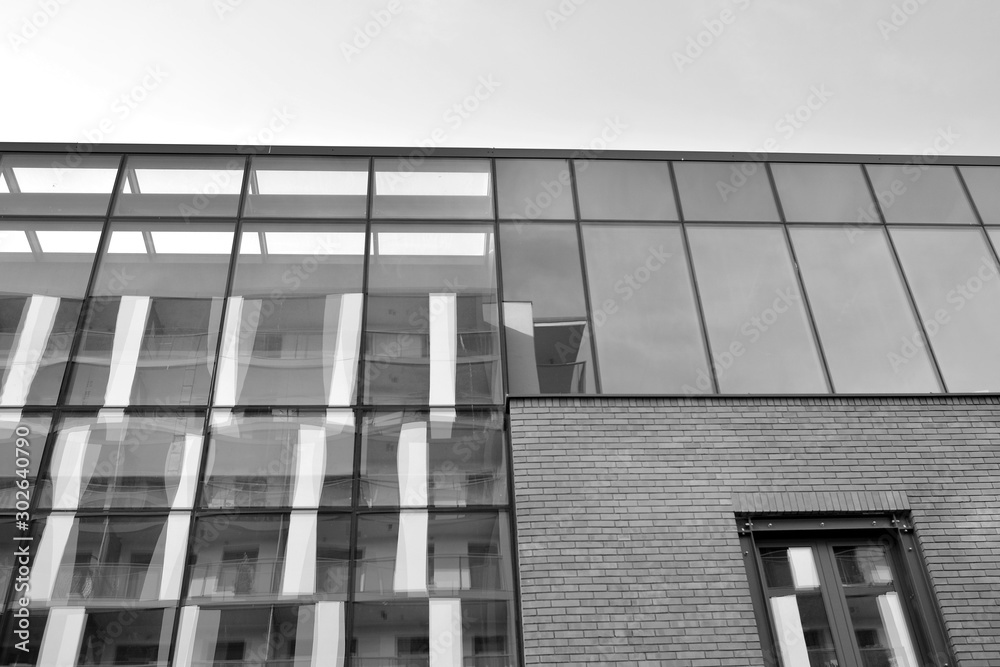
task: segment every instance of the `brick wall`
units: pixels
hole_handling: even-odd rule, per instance
[[[701,666],[764,666],[734,519],[738,509],[832,510],[909,509],[959,667],[1000,666],[1000,397],[986,397],[737,399],[512,399],[510,404],[525,648],[528,665],[607,664]]]

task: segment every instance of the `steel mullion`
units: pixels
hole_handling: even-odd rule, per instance
[[[568,170],[575,218],[573,224],[578,246],[578,257],[580,264],[582,285],[586,311],[585,316],[586,325],[589,332],[590,344],[593,361],[593,366],[595,393],[599,395],[602,393],[602,382],[599,365],[597,342],[597,332],[594,324],[593,309],[588,269],[587,265],[584,239],[580,222],[581,217],[575,165],[575,159],[567,159]],[[578,392],[569,392],[573,394]]]

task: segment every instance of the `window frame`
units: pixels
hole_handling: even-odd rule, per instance
[[[821,587],[823,601],[838,657],[844,667],[864,665],[857,650],[845,594],[838,575],[833,549],[839,546],[854,546],[874,539],[886,547],[886,554],[893,576],[892,586],[902,602],[903,611],[920,665],[943,667],[956,664],[947,637],[939,606],[934,596],[910,517],[904,514],[781,516],[742,513],[737,516],[737,525],[762,652],[768,665],[783,666],[768,597],[760,551],[761,546],[808,546],[813,549]]]

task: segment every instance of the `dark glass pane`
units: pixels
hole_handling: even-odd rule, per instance
[[[167,667],[172,640],[174,609],[147,609],[142,610],[89,611],[83,633],[77,666],[110,665],[153,667]]]
[[[980,229],[917,229],[895,228],[891,232],[906,276],[910,285],[948,391],[953,392],[1000,391],[1000,348],[997,344],[997,333],[1000,329],[1000,284],[996,262]],[[908,365],[923,343],[921,335],[915,331],[914,335],[901,341],[892,362],[897,366]]]
[[[189,637],[189,645],[178,643],[177,653],[184,658],[175,658],[175,664],[183,663],[195,667],[295,667],[336,661],[334,651],[343,651],[344,641],[343,615],[339,602],[297,606],[277,606],[263,605],[216,608],[189,606],[182,608],[178,637]]]
[[[603,160],[575,160],[574,165],[577,180],[581,220],[676,220],[677,216],[668,162]]]
[[[872,223],[880,220],[874,205],[860,165],[839,164],[776,163],[771,167],[785,219],[790,222],[853,222]]]
[[[1000,223],[1000,167],[986,166],[964,166],[959,168],[980,216],[985,223]]]
[[[692,226],[687,229],[720,389],[724,393],[822,393],[827,391],[820,362],[782,230],[777,227],[726,227]]]
[[[899,665],[919,665],[914,644],[909,633],[898,594],[893,591],[879,595],[851,596],[849,600],[848,609],[854,637],[862,657],[862,667],[895,667]]]
[[[764,164],[752,162],[731,163],[727,162],[684,162],[674,162],[675,174],[677,181],[684,219],[689,220],[724,221],[778,221],[778,214],[770,184]]]
[[[596,340],[601,366],[602,390],[609,393],[702,393],[712,387],[698,388],[698,378],[709,378],[701,327],[698,318],[686,255],[679,227],[607,225],[585,225],[583,231]]]
[[[873,227],[866,229],[824,228],[791,228],[796,254],[826,357],[835,391],[842,393],[868,393],[879,392],[916,393],[940,391],[928,353],[924,348],[916,349],[906,364],[893,363],[902,339],[912,336],[918,326],[882,229]]]
[[[462,159],[387,158],[375,160],[375,193],[372,211],[372,218],[423,219],[493,219],[492,187],[489,161],[481,159]]]
[[[571,220],[575,218],[569,166],[567,161],[534,159],[524,160],[501,159],[496,161],[498,200],[498,211],[500,219],[528,220],[541,220],[560,219]]]
[[[244,217],[327,218],[365,218],[367,210],[368,158],[312,158],[259,156],[252,159],[249,193],[245,200]]]
[[[18,410],[0,410],[0,442],[7,443],[7,463],[0,466],[0,509],[14,509],[18,500],[24,500],[23,492],[19,498],[17,482],[26,478],[33,488],[37,474],[39,462],[43,454],[52,419],[49,414],[29,413],[25,414]],[[20,470],[26,470],[27,478],[21,474]],[[0,575],[2,575],[2,559],[0,559]]]
[[[129,156],[126,161],[124,181],[116,202],[114,216],[153,216],[174,217],[186,219],[204,217],[236,217],[246,160],[242,157]]]
[[[55,404],[79,317],[82,302],[98,247],[101,227],[100,223],[2,222],[0,226],[0,376],[2,380],[0,406],[15,407],[27,404]]]
[[[576,226],[566,224],[511,224],[503,224],[500,229],[504,280],[504,312],[506,331],[506,355],[511,393],[517,395],[545,393],[591,393],[595,391],[592,355]]]
[[[968,200],[962,188],[954,167],[950,166],[907,165],[866,165],[886,222],[937,223],[975,223],[976,219]]]
[[[255,599],[261,600],[275,597],[282,589],[289,520],[288,515],[225,515],[204,517],[197,520],[192,548],[192,562],[188,570],[188,599],[238,600],[245,602]],[[287,553],[291,555],[295,553],[290,548]]]
[[[0,627],[0,664],[4,667],[35,665],[43,665],[39,660],[43,639],[48,627],[47,618],[48,614],[40,610],[36,610],[31,613],[28,630],[18,629],[18,618],[11,614],[3,614],[3,623]],[[53,633],[52,645],[57,645],[58,640],[63,639],[59,635],[60,628]],[[72,652],[69,659],[73,659]]]
[[[349,566],[351,558],[350,540],[351,526],[351,516],[346,515],[321,515],[318,519],[316,535],[316,560],[315,591],[318,598],[333,600],[347,600],[349,588]]]
[[[8,155],[0,159],[0,215],[43,215],[106,216],[120,161],[120,156],[64,154],[56,155]]]

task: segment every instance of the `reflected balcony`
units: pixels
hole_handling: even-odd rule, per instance
[[[193,565],[190,569],[190,584],[189,597],[194,598],[230,599],[269,598],[277,594],[279,588],[284,559],[276,558],[265,559],[245,557]]]
[[[52,598],[53,601],[86,602],[90,603],[153,600],[159,599],[162,566],[143,563],[107,563],[94,565],[64,565],[59,568]]]
[[[210,508],[284,507],[288,505],[291,485],[288,477],[239,476],[230,478],[216,476],[206,481],[204,488],[203,506]]]
[[[426,589],[431,592],[450,593],[469,591],[480,593],[501,594],[510,589],[504,572],[505,564],[501,555],[483,554],[479,555],[442,555],[430,557],[427,572]],[[389,596],[420,590],[416,586],[401,588],[402,580],[407,577],[397,575],[397,558],[391,557],[369,558],[358,561],[356,572],[358,592]],[[416,582],[406,582],[408,586]]]
[[[347,594],[349,587],[349,561],[345,559],[317,557],[316,574],[316,592],[321,595],[342,596]]]

